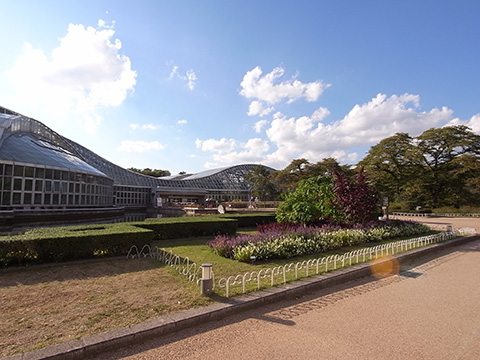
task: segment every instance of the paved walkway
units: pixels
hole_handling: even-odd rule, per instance
[[[463,218],[441,217],[398,217],[391,217],[393,218],[405,220],[411,220],[424,223],[432,226],[433,227],[438,227],[444,229],[449,225],[455,228],[461,228],[465,227],[470,228],[475,228],[478,234],[480,231],[480,218]]]
[[[400,274],[381,280],[367,278],[313,293],[308,296],[266,306],[174,334],[167,335],[153,341],[99,356],[97,360],[130,359],[262,359],[475,359],[480,359],[480,239],[423,260],[404,265]],[[479,219],[464,219],[437,218],[424,220],[444,224],[452,224],[456,227],[473,227],[479,229]]]

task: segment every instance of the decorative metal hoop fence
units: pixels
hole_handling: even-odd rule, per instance
[[[331,255],[326,257],[322,257],[265,269],[258,270],[219,279],[216,286],[220,289],[225,289],[225,296],[230,297],[233,288],[238,289],[243,294],[250,290],[257,290],[263,287],[271,287],[291,281],[335,270],[339,268],[373,260],[390,255],[401,253],[406,251],[451,239],[456,236],[463,235],[471,235],[475,233],[474,229],[465,228],[448,232],[420,237],[413,239],[403,240],[348,252],[341,255]]]
[[[190,281],[195,282],[199,285],[201,278],[201,267],[187,257],[184,258],[177,255],[170,251],[160,248],[156,246],[152,248],[148,245],[144,245],[140,251],[134,244],[130,249],[127,255],[127,259],[141,258],[145,258],[149,257],[175,269],[182,275],[186,277]]]
[[[412,239],[402,240],[352,251],[339,255],[333,255],[295,262],[271,268],[262,269],[215,280],[213,272],[213,288],[225,289],[225,296],[230,297],[233,291],[243,294],[251,290],[258,290],[264,287],[271,287],[310,276],[317,275],[345,267],[408,251],[413,249],[448,240],[461,235],[475,235],[475,229],[463,228],[436,234]],[[202,268],[188,258],[183,258],[170,251],[156,247],[151,248],[148,244],[139,249],[133,245],[127,255],[127,259],[142,258],[151,258],[174,268],[190,281],[200,284]]]

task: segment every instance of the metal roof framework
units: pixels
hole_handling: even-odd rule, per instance
[[[182,188],[186,192],[199,191],[203,190],[225,192],[243,192],[250,191],[250,187],[245,177],[251,170],[258,166],[264,166],[257,164],[245,164],[209,170],[192,175],[166,178],[157,178],[133,172],[112,163],[79,144],[58,134],[37,120],[27,117],[0,106],[0,159],[4,160],[25,162],[42,165],[46,163],[49,165],[76,169],[108,177],[114,180],[114,186],[123,186],[159,188],[159,189],[174,188],[180,192]],[[35,157],[35,150],[24,152],[29,147],[19,148],[23,144],[39,151]],[[270,172],[275,169],[266,167]]]

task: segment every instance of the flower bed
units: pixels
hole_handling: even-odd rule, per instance
[[[276,258],[283,259],[329,251],[346,246],[356,245],[371,242],[377,242],[393,238],[425,234],[431,231],[429,227],[419,223],[399,221],[382,221],[360,226],[334,225],[329,224],[321,226],[304,226],[296,224],[274,224],[259,228],[259,232],[254,235],[243,235],[233,236],[219,235],[208,243],[218,255],[244,262],[249,262],[254,255],[256,260],[264,260]]]

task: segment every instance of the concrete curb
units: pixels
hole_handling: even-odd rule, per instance
[[[231,315],[285,299],[303,295],[316,290],[328,288],[336,285],[363,278],[371,275],[371,269],[368,263],[364,263],[347,268],[301,280],[295,282],[231,299],[227,299],[223,302],[218,302],[202,308],[193,309],[107,332],[94,335],[25,353],[5,357],[4,360],[73,360],[89,358],[95,355],[115,349],[128,346],[205,323],[222,319]],[[418,249],[413,250],[393,256],[401,265],[405,262],[423,257],[479,239],[480,235],[476,235],[452,240]]]

